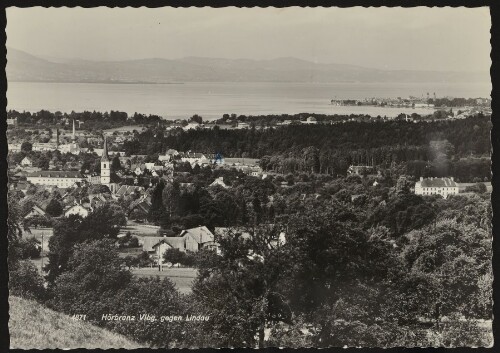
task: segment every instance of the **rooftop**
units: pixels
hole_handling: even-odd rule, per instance
[[[59,178],[83,178],[83,175],[78,171],[36,171],[38,172],[33,172],[28,174],[27,177],[40,177]]]
[[[450,178],[428,178],[421,180],[421,186],[424,187],[457,187],[458,185],[457,183]]]

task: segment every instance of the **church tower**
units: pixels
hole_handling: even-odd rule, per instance
[[[101,184],[105,185],[109,187],[110,187],[110,172],[111,174],[110,162],[107,149],[107,143],[105,135],[104,137],[104,144],[103,151],[101,159]]]

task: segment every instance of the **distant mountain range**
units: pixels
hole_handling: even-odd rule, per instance
[[[393,70],[382,70],[342,64],[319,64],[295,58],[280,58],[269,60],[232,59],[189,57],[174,60],[158,58],[120,61],[98,61],[63,59],[44,59],[16,49],[7,48],[7,64],[6,71],[8,81],[35,82],[122,83],[169,83],[202,82],[313,82],[323,83],[344,82],[448,82],[490,82],[489,72],[460,72]]]

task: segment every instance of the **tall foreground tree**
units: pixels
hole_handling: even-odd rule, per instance
[[[60,275],[54,282],[54,297],[49,304],[59,310],[69,313],[75,313],[81,310],[93,320],[101,319],[103,306],[111,305],[111,298],[117,291],[125,287],[131,280],[131,273],[123,269],[115,247],[112,240],[106,239],[79,244],[75,244],[74,248],[65,265],[66,272]],[[102,303],[96,306],[98,302]]]
[[[419,277],[433,283],[434,291],[425,296],[420,296],[421,303],[419,315],[431,317],[434,309],[438,306],[441,314],[447,316],[458,313],[470,318],[491,319],[491,310],[483,310],[491,307],[491,297],[487,299],[483,292],[484,282],[491,279],[491,233],[472,224],[459,223],[455,220],[443,220],[421,230],[413,231],[406,235],[407,243],[404,247],[402,252],[407,278]],[[427,311],[421,309],[428,306]]]
[[[49,252],[48,257],[49,261],[44,270],[48,272],[47,277],[48,281],[52,283],[61,274],[67,270],[68,261],[73,253],[75,245],[82,243],[89,240],[116,239],[123,222],[121,217],[117,217],[115,209],[103,206],[95,210],[85,218],[75,215],[60,219],[54,226],[53,235],[49,241]]]
[[[52,199],[49,203],[46,208],[46,212],[51,216],[53,217],[57,217],[61,215],[63,211],[63,208],[61,204],[58,200],[54,199]]]
[[[228,234],[220,240],[222,256],[214,256],[200,263],[200,275],[193,288],[194,298],[211,316],[210,325],[218,341],[210,343],[219,346],[242,347],[263,347],[265,330],[281,324],[291,326],[304,319],[318,328],[326,327],[319,314],[325,304],[335,305],[338,301],[349,297],[352,293],[343,289],[370,285],[380,282],[386,276],[393,259],[391,244],[378,237],[370,238],[369,234],[356,227],[355,215],[339,204],[321,210],[310,208],[278,223],[273,227],[258,227]]]
[[[282,292],[283,288],[282,283],[287,280],[280,272],[285,268],[290,258],[284,249],[272,245],[278,240],[279,234],[278,229],[262,229],[252,230],[248,229],[243,232],[252,231],[252,238],[243,238],[239,232],[229,232],[226,237],[219,240],[224,254],[220,257],[208,251],[198,258],[200,275],[193,286],[194,295],[193,300],[204,313],[210,316],[210,321],[201,325],[195,338],[195,345],[205,346],[248,347],[262,346],[264,341],[264,331],[270,322],[277,322],[281,321],[290,322],[292,316]],[[209,337],[202,334],[209,326],[212,333]]]
[[[21,211],[19,205],[19,200],[9,193],[7,198],[8,204],[8,215],[7,222],[8,230],[7,234],[8,244],[8,261],[10,267],[19,260],[20,256],[19,241],[22,236],[23,232],[22,225],[22,218]]]
[[[151,207],[148,214],[148,220],[151,222],[158,223],[162,215],[165,211],[163,204],[163,198],[162,194],[165,187],[163,180],[160,180],[153,191],[151,199]]]

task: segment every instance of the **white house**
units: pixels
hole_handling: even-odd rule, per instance
[[[209,185],[210,187],[215,186],[220,186],[224,188],[229,188],[229,186],[223,181],[223,177],[218,177]]]
[[[32,167],[32,162],[28,157],[24,157],[22,161],[20,162],[21,166],[28,167]]]
[[[160,263],[163,263],[163,255],[165,251],[171,248],[176,248],[183,252],[187,251],[196,252],[202,249],[206,249],[215,251],[219,254],[219,245],[215,242],[214,235],[208,228],[204,226],[193,228],[182,231],[179,236],[173,237],[145,237],[142,239],[143,251],[152,253],[153,251]]]
[[[34,143],[32,146],[32,150],[35,151],[54,151],[58,149],[57,143],[49,142],[47,143]]]
[[[301,122],[304,124],[317,124],[317,121],[315,117],[311,116],[306,119],[308,120]]]
[[[210,163],[210,161],[205,155],[201,153],[196,153],[188,152],[186,153],[182,153],[180,154],[182,163],[183,162],[189,162],[193,168],[196,164],[201,165]]]
[[[65,217],[69,217],[71,215],[78,215],[82,217],[82,218],[86,218],[89,215],[90,211],[90,210],[86,208],[79,204],[77,204],[68,208],[64,213]]]
[[[158,160],[161,162],[168,162],[172,161],[175,157],[179,155],[179,152],[176,150],[172,149],[168,149],[165,154],[166,155],[160,156],[159,156]]]
[[[416,182],[415,187],[415,194],[420,195],[441,195],[444,199],[449,195],[454,195],[459,193],[459,188],[458,184],[454,181],[453,177],[449,178],[425,178],[421,177],[420,181]]]
[[[204,124],[200,124],[195,122],[190,122],[183,128],[185,131],[199,128],[203,128],[204,126]]]
[[[239,122],[238,120],[237,125],[237,129],[247,129],[251,126],[248,123],[244,122]]]
[[[9,142],[8,147],[9,152],[20,152],[21,150],[21,145],[20,143],[16,143],[12,144],[10,143]]]

